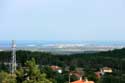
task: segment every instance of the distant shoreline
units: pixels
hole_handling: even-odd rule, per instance
[[[57,41],[59,42],[54,41],[50,42],[52,41],[37,41],[33,40],[35,41],[16,41],[16,49],[19,50],[37,51],[44,52],[49,52],[59,54],[67,54],[82,53],[86,53],[106,51],[111,51],[115,49],[121,49],[125,47],[125,42],[108,42],[100,41],[102,42],[96,41],[67,41],[69,42],[65,41],[59,41],[61,42]],[[11,50],[11,41],[0,41],[0,51],[2,51]]]
[[[91,53],[102,52],[111,51],[117,49],[121,49],[124,47],[114,47],[116,48],[111,47],[107,48],[109,47],[103,47],[105,48],[99,47],[88,47],[74,48],[51,48],[53,47],[49,48],[48,47],[46,48],[41,48],[43,47],[39,48],[32,48],[34,47],[26,48],[25,47],[21,48],[17,47],[16,50],[21,50],[30,51],[35,52],[33,51],[44,52],[49,52],[53,54],[73,54],[86,53]],[[10,51],[13,49],[9,48],[0,48],[0,51]]]

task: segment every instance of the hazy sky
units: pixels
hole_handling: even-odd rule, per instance
[[[18,40],[125,40],[125,0],[0,0],[0,40],[9,40],[13,39]]]

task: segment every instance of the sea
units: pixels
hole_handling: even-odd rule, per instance
[[[55,44],[77,44],[90,45],[105,46],[125,46],[125,41],[50,41],[36,40],[15,40],[17,46],[20,47],[28,47],[33,46],[34,47],[38,47],[46,45]],[[11,45],[12,41],[10,40],[0,40],[0,47],[11,47]]]
[[[104,51],[105,51],[117,49],[121,49],[125,47],[125,41],[72,41],[74,40],[70,41],[51,41],[35,40],[15,40],[16,48],[19,50],[24,50],[37,51],[48,52],[63,54],[79,53],[88,52]],[[11,49],[12,45],[12,40],[1,40],[0,43],[0,51],[9,50]]]

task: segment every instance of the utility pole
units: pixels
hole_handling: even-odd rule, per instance
[[[71,77],[72,73],[69,73],[69,83],[71,83]]]
[[[14,40],[12,40],[12,51],[11,64],[11,74],[13,74],[16,70],[16,45]]]

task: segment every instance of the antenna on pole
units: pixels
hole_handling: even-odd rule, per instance
[[[12,40],[12,52],[11,65],[11,73],[13,74],[16,70],[16,44],[14,40]]]

